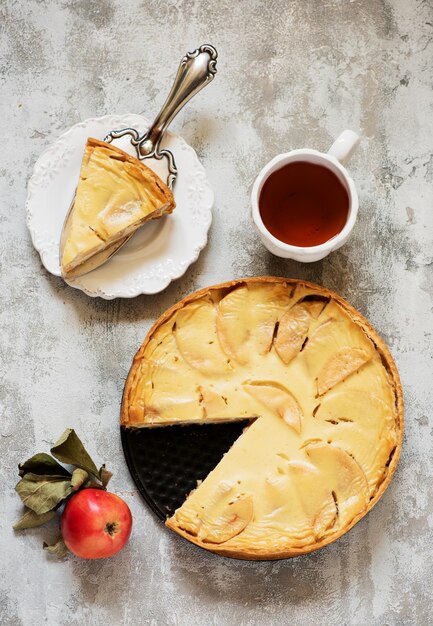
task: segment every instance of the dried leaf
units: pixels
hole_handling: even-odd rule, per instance
[[[89,475],[86,471],[80,468],[76,468],[78,469],[75,469],[72,475],[71,482],[71,486],[73,490],[74,491],[78,491],[84,484],[88,479]]]
[[[49,511],[42,514],[38,514],[29,508],[22,516],[13,526],[13,530],[22,530],[39,526],[49,521],[56,516],[56,511]]]
[[[16,490],[25,505],[36,513],[40,515],[49,511],[57,507],[72,492],[71,481],[64,477],[45,475],[39,475],[31,473],[27,473],[19,482],[16,486]]]
[[[33,456],[22,464],[19,464],[19,475],[22,476],[29,472],[40,475],[44,475],[71,476],[70,472],[56,461],[53,457],[45,453],[40,453]]]
[[[111,472],[106,469],[105,464],[100,468],[99,473],[99,477],[101,481],[104,488],[106,488],[113,474]]]
[[[98,477],[98,470],[90,456],[85,449],[81,441],[73,429],[67,429],[56,443],[51,449],[51,452],[56,458],[65,463],[74,465],[97,477]]]
[[[63,539],[59,539],[55,544],[49,545],[45,542],[43,544],[43,549],[55,556],[61,559],[65,558],[69,551],[64,542]]]

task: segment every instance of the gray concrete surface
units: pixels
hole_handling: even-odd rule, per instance
[[[432,103],[433,6],[430,0],[227,1],[164,0],[2,0],[0,4],[0,110],[2,145],[0,156],[0,481],[0,623],[4,626],[139,624],[181,626],[354,624],[383,626],[433,623],[433,418],[431,414],[433,269],[432,153],[433,119]],[[308,278],[337,291],[365,314],[389,344],[401,371],[406,401],[406,432],[402,458],[394,481],[377,507],[340,541],[310,556],[276,563],[241,563],[207,554],[166,531],[141,502],[127,471],[121,451],[117,418],[123,382],[134,353],[153,320],[178,299],[197,288],[236,277],[263,274]],[[27,181],[36,158],[63,130],[86,117],[115,112],[155,112],[161,104],[181,54],[208,40],[219,49],[219,74],[211,87],[194,100],[173,125],[198,151],[217,194],[209,245],[195,265],[161,295],[126,301],[91,300],[45,272],[29,240],[24,213]],[[259,168],[278,151],[305,146],[325,149],[345,126],[360,131],[364,139],[350,166],[360,192],[360,218],[349,244],[323,261],[309,266],[275,259],[261,246],[249,220],[249,188]],[[111,486],[129,502],[136,522],[130,544],[116,557],[102,562],[52,561],[41,549],[42,539],[55,535],[55,529],[40,529],[16,536],[10,528],[21,507],[14,490],[17,463],[36,450],[47,449],[67,426],[74,426],[96,458],[116,472]]]

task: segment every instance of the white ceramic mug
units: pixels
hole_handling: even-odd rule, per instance
[[[354,131],[344,130],[332,145],[329,151],[325,153],[310,149],[299,149],[275,156],[261,171],[254,182],[251,195],[252,209],[252,217],[262,241],[268,250],[279,257],[294,259],[301,262],[312,262],[320,260],[333,251],[341,247],[347,240],[354,226],[358,210],[358,197],[354,182],[343,165],[347,163],[359,141],[359,137]],[[319,245],[308,247],[301,247],[288,244],[280,240],[270,233],[264,224],[259,209],[259,198],[264,183],[272,173],[289,163],[299,161],[325,166],[335,174],[347,190],[349,198],[349,208],[347,220],[342,230],[336,235],[327,241]]]

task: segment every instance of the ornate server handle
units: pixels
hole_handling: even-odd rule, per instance
[[[216,67],[217,51],[212,45],[204,44],[194,51],[185,55],[181,62],[171,90],[160,112],[140,143],[139,148],[140,154],[144,156],[158,150],[158,146],[165,131],[173,119],[181,109],[192,97],[213,80],[217,71]]]
[[[204,44],[192,52],[188,53],[182,58],[177,74],[170,92],[161,110],[148,130],[141,137],[136,129],[132,128],[111,131],[104,140],[108,142],[126,135],[131,135],[131,143],[135,146],[138,158],[142,160],[148,158],[167,159],[169,172],[167,180],[168,187],[172,188],[177,176],[177,168],[173,154],[168,149],[160,150],[159,145],[168,126],[179,111],[195,94],[212,81],[217,71],[216,67],[217,53],[216,49],[211,44]]]

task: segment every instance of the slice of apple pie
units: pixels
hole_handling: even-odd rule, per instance
[[[305,282],[268,277],[236,281],[196,292],[167,311],[154,325],[135,358],[126,383],[120,420],[125,427],[151,427],[175,424],[219,422],[251,418],[251,423],[213,470],[166,523],[172,529],[195,544],[224,555],[248,559],[275,559],[307,553],[334,541],[366,514],[382,495],[395,470],[401,447],[403,424],[403,401],[398,373],[388,349],[364,318],[335,293]]]
[[[73,277],[86,262],[86,270],[93,268],[92,260],[98,258],[97,267],[127,238],[141,226],[150,220],[172,212],[175,207],[174,197],[171,191],[155,173],[142,162],[116,147],[105,142],[89,138],[86,145],[74,201],[66,219],[62,234],[60,250],[61,271],[64,277]]]

